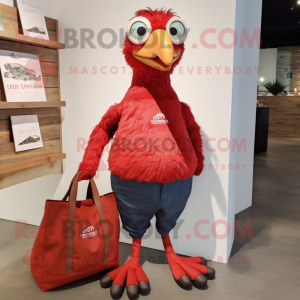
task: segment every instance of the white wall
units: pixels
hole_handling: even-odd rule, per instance
[[[236,0],[196,1],[185,2],[173,0],[143,2],[142,4],[132,0],[118,2],[118,10],[115,3],[104,1],[90,0],[87,5],[82,1],[75,3],[71,0],[57,1],[43,0],[45,15],[59,19],[59,26],[63,28],[75,28],[79,34],[81,28],[92,28],[96,34],[103,28],[111,28],[119,34],[119,28],[126,28],[129,19],[134,16],[136,10],[149,6],[153,8],[160,7],[173,7],[191,30],[187,39],[185,56],[172,76],[172,84],[180,100],[188,103],[201,127],[204,140],[211,138],[215,139],[208,143],[204,150],[206,169],[200,177],[194,177],[193,191],[185,210],[180,218],[183,222],[181,226],[177,226],[178,238],[173,239],[174,247],[178,253],[189,255],[200,255],[225,262],[230,253],[232,242],[232,231],[229,238],[222,239],[213,237],[211,227],[215,220],[223,220],[233,228],[235,200],[241,201],[233,195],[236,178],[231,177],[228,165],[233,162],[242,162],[236,156],[237,152],[224,151],[216,146],[222,138],[229,139],[241,137],[233,129],[232,115],[241,113],[244,107],[232,107],[238,97],[232,90],[240,84],[235,84],[236,79],[243,83],[243,94],[251,93],[256,84],[252,75],[248,86],[243,77],[250,78],[242,73],[239,79],[231,73],[236,60],[234,49],[225,49],[218,44],[218,35],[222,29],[239,27],[235,20],[237,15],[245,15],[245,6],[236,5]],[[123,75],[123,67],[126,63],[118,45],[110,49],[102,49],[94,38],[96,49],[84,48],[67,49],[60,51],[62,99],[67,102],[63,124],[63,148],[67,155],[64,175],[50,175],[0,191],[0,218],[13,220],[24,219],[33,224],[38,224],[42,217],[44,200],[48,198],[60,199],[65,191],[83,156],[83,151],[77,151],[77,138],[87,138],[109,106],[121,100],[130,85],[131,75],[128,66]],[[99,179],[96,179],[100,192],[105,193],[110,191],[110,173],[106,170],[100,172]],[[200,44],[200,33],[207,28],[217,28],[217,34],[209,34],[205,40],[209,43],[217,43],[217,49],[207,49]],[[143,245],[151,248],[162,249],[161,239],[153,234],[148,238],[143,240]],[[194,230],[198,220],[208,220],[209,224],[198,227],[201,234],[209,234],[209,239],[202,239],[196,236]],[[255,0],[256,8],[249,11],[247,20],[260,17],[261,0]],[[239,56],[239,64],[255,63],[258,51],[253,50],[248,53],[254,59]],[[252,180],[248,181],[251,168],[247,176],[242,172],[236,174],[249,190],[252,185]],[[101,74],[99,69],[104,66],[111,67],[116,66],[119,70],[118,74]],[[243,128],[253,127],[252,115],[244,120]],[[79,200],[84,198],[86,183],[80,183]],[[253,154],[247,151],[242,159],[247,158],[247,162],[253,163]],[[78,75],[70,75],[70,67],[77,67],[79,71]],[[223,225],[219,225],[216,232],[222,236],[225,230]],[[225,43],[231,43],[232,37],[228,33],[225,37]],[[129,238],[121,233],[121,241],[132,242]],[[79,75],[84,67],[88,70],[88,74]],[[97,68],[98,74],[92,75],[92,66]],[[230,75],[225,73],[225,67],[231,67]],[[210,67],[212,74],[205,74],[206,67]],[[208,151],[208,147],[217,148],[215,152]],[[198,67],[202,67],[202,74],[197,74]],[[25,193],[30,190],[35,191],[38,186],[39,192]],[[105,165],[108,155],[105,151],[104,156]],[[198,45],[197,49],[192,48],[193,43]],[[105,37],[105,42],[110,42],[109,37]],[[252,27],[255,22],[245,24]],[[221,67],[218,75],[217,67]],[[248,148],[254,147],[248,144]],[[189,233],[191,238],[187,239]]]
[[[264,78],[266,83],[266,81],[270,81],[272,82],[276,80],[277,59],[277,48],[272,48],[268,49],[260,49],[259,56],[259,64],[260,68],[259,73],[257,84],[260,86],[259,89],[261,91],[266,91],[266,89],[260,84],[264,83],[260,81],[260,78]]]

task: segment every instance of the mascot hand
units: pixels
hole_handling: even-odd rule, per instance
[[[85,161],[81,162],[81,163],[78,170],[82,172],[79,177],[78,181],[85,180],[89,180],[89,179],[94,177],[98,169],[99,162],[100,161],[95,159],[95,161]]]
[[[198,164],[194,174],[195,176],[199,176],[202,172],[203,168],[203,165],[202,164]]]

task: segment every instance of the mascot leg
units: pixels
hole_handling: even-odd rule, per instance
[[[147,276],[143,270],[140,264],[140,257],[141,239],[133,239],[132,249],[132,253],[130,258],[125,264],[118,268],[112,271],[101,278],[100,283],[103,288],[107,288],[110,287],[110,293],[113,298],[118,298],[122,296],[123,291],[123,287],[126,279],[126,287],[127,293],[129,298],[132,299],[137,297],[139,293],[147,293],[150,288],[149,280]]]
[[[176,282],[181,287],[185,289],[191,288],[192,283],[196,288],[201,288],[205,287],[207,283],[207,279],[213,279],[215,276],[215,270],[207,266],[207,260],[201,257],[190,257],[186,258],[178,256],[174,251],[171,243],[169,235],[162,235],[162,239],[169,264]]]

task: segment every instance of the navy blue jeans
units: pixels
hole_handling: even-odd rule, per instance
[[[111,185],[116,197],[120,216],[123,224],[123,228],[129,233],[132,238],[142,238],[145,233],[150,226],[150,221],[155,215],[156,219],[156,228],[161,235],[167,234],[172,230],[185,207],[191,192],[192,186],[192,177],[186,180],[180,180],[170,183],[152,183],[144,182],[140,183],[134,180],[126,181],[111,173]]]

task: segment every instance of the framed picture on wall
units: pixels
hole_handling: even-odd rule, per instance
[[[12,131],[13,133],[15,149],[16,152],[39,148],[43,147],[43,144],[41,135],[40,128],[37,115],[22,115],[18,116],[11,116]]]
[[[32,54],[9,51],[4,50],[0,50],[0,65],[4,88],[7,102],[32,102],[47,101],[45,91],[40,63],[37,55],[32,55]]]
[[[24,35],[28,36],[42,39],[49,40],[49,38],[45,20],[44,14],[43,14],[41,2],[38,0],[16,0],[19,12]]]

